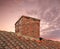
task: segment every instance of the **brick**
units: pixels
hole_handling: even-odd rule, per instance
[[[40,20],[38,19],[25,16],[22,16],[15,24],[15,32],[18,33],[16,32],[23,34],[21,35],[29,36],[35,38],[39,38],[40,36]],[[18,25],[17,26],[17,24],[18,24]],[[20,27],[21,27],[21,28],[20,29]]]

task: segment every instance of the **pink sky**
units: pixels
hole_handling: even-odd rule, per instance
[[[11,31],[15,32],[15,25],[14,25],[17,20],[22,16],[20,15],[27,15],[28,16],[37,18],[41,20],[41,37],[43,37],[47,39],[49,39],[60,40],[59,36],[60,38],[60,1],[58,0],[0,0],[0,30]]]

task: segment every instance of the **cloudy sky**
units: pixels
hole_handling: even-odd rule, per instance
[[[37,18],[41,20],[40,24],[41,22],[41,30],[40,28],[41,32],[40,34],[42,35],[40,36],[46,39],[50,39],[60,41],[60,0],[0,0],[0,30],[13,31],[14,33],[15,30],[14,25],[17,20],[22,16],[20,15],[27,15],[28,16]]]

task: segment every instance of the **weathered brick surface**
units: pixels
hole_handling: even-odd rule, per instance
[[[24,16],[21,16],[23,17],[19,19],[15,25],[15,32],[17,33],[21,33],[22,35],[31,36],[29,37],[39,38],[40,34],[40,20],[35,18],[28,17]]]

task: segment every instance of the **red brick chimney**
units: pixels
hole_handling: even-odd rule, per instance
[[[22,16],[15,24],[15,29],[16,35],[17,33],[20,37],[20,35],[26,37],[32,38],[39,39],[40,35],[40,20],[35,18],[24,16]]]

